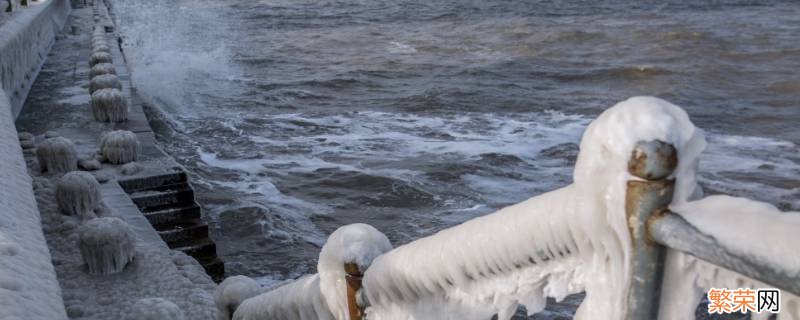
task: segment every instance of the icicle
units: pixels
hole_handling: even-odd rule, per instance
[[[256,296],[261,292],[261,288],[256,281],[246,276],[239,275],[226,278],[216,289],[214,293],[214,299],[218,310],[217,317],[218,320],[230,320],[236,310],[242,302],[249,298]]]
[[[54,137],[46,140],[39,144],[37,151],[37,157],[40,168],[42,172],[61,173],[77,170],[77,153],[73,143],[68,139],[61,137]]]
[[[92,67],[97,64],[102,63],[113,63],[112,58],[110,54],[106,52],[95,52],[90,56],[90,60],[89,62],[91,67]]]
[[[81,228],[79,232],[79,247],[83,261],[86,263],[89,273],[94,274],[107,275],[117,273],[122,271],[128,263],[132,261],[135,255],[135,235],[128,224],[119,218],[108,217],[92,219],[85,223]]]
[[[94,116],[97,121],[106,122],[121,122],[127,120],[128,112],[127,102],[124,98],[120,90],[116,89],[99,89],[91,95],[91,103]]]
[[[90,79],[100,75],[108,74],[112,74],[116,75],[116,71],[114,65],[110,63],[99,63],[91,68],[90,73]]]
[[[87,220],[91,218],[95,217],[94,209],[98,207],[101,199],[100,186],[93,175],[87,172],[79,171],[73,171],[66,174],[57,182],[56,187],[55,196],[58,207],[61,212],[67,215],[77,215]]]
[[[122,86],[116,74],[102,74],[96,76],[91,79],[90,84],[90,93],[93,93],[101,89],[106,89],[113,88],[121,90]]]
[[[126,316],[126,320],[185,320],[186,318],[184,311],[179,308],[176,304],[169,300],[162,298],[143,298],[145,299],[140,299],[134,304],[130,314]]]
[[[137,160],[138,156],[141,151],[141,146],[135,133],[124,130],[117,130],[106,133],[102,137],[100,143],[100,151],[111,164],[125,164]]]

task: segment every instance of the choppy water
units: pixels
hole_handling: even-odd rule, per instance
[[[632,95],[658,95],[686,108],[697,125],[707,131],[710,145],[701,162],[702,183],[712,192],[724,192],[772,202],[786,209],[800,209],[800,4],[795,2],[733,1],[596,2],[592,1],[319,0],[229,1],[191,0],[166,1],[115,0],[136,85],[146,100],[163,115],[157,131],[164,147],[191,171],[200,199],[215,228],[214,236],[230,273],[261,277],[267,282],[314,271],[318,250],[328,233],[344,223],[365,222],[375,226],[399,244],[569,183],[580,136],[587,123],[605,108]]]

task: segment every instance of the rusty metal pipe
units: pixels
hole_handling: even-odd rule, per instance
[[[628,180],[625,202],[626,219],[631,239],[631,282],[628,292],[625,319],[630,320],[657,319],[658,308],[666,249],[648,238],[647,227],[647,221],[653,213],[666,208],[672,200],[675,181],[668,178],[674,171],[677,166],[677,150],[670,144],[657,140],[644,142],[639,142],[634,149],[628,164],[628,170],[630,174],[643,180]]]
[[[349,320],[362,320],[364,316],[364,310],[358,303],[357,295],[362,286],[363,273],[361,271],[359,267],[356,263],[345,263],[344,268],[346,275],[346,293],[349,316]]]

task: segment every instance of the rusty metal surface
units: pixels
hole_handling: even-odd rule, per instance
[[[364,310],[358,303],[357,295],[362,286],[363,273],[360,270],[359,266],[354,263],[345,263],[344,267],[346,275],[346,293],[349,316],[349,320],[362,320],[364,317]]]
[[[630,160],[628,164],[628,172],[635,176],[647,180],[656,180],[663,179],[672,174],[677,166],[678,160],[678,152],[672,145],[659,140],[653,140],[651,141],[643,141],[638,143],[632,152]]]

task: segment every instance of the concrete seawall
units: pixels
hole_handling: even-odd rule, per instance
[[[71,9],[68,0],[51,0],[21,10],[0,26],[0,151],[0,197],[0,272],[0,319],[67,319],[61,291],[51,260],[51,255],[42,231],[40,214],[33,192],[32,180],[27,171],[14,122],[20,111],[30,89],[57,35],[66,22]]]
[[[50,0],[20,10],[11,20],[5,22],[0,28],[0,71],[0,89],[5,91],[10,103],[12,117],[17,118],[30,89],[55,40],[56,35],[64,26],[71,10],[70,2],[66,0]]]

